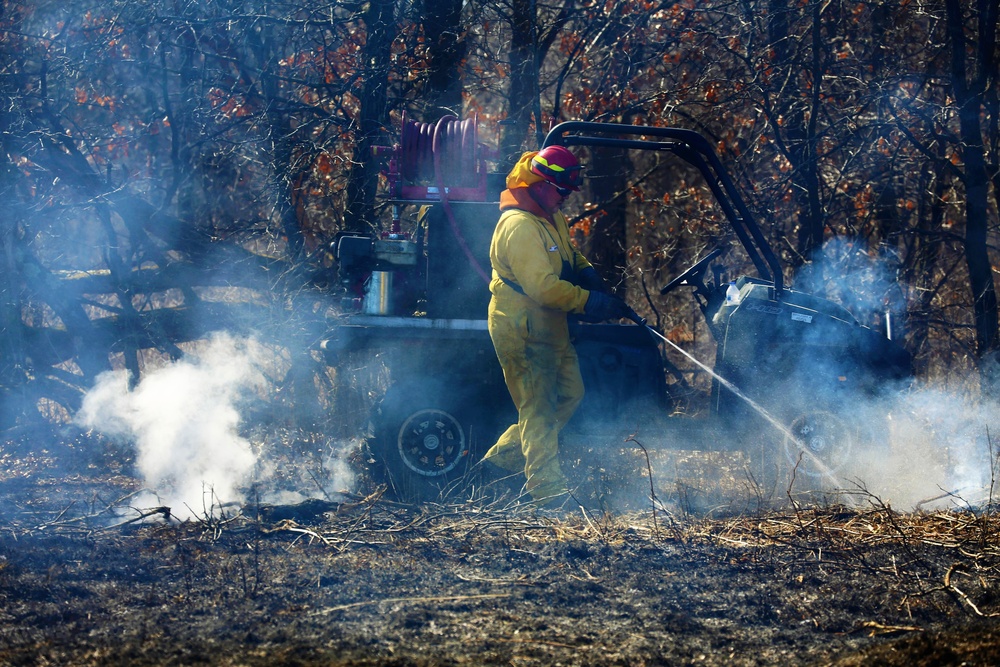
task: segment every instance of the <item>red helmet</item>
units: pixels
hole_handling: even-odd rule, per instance
[[[559,188],[575,191],[579,191],[582,180],[582,169],[576,156],[564,146],[554,145],[543,148],[533,157],[530,164],[531,171]]]

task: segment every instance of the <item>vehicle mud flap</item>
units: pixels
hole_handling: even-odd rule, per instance
[[[429,387],[420,383],[392,385],[372,410],[365,444],[372,464],[372,477],[375,482],[386,483],[389,493],[402,502],[421,502],[440,499],[454,492],[470,467],[477,462],[481,447],[474,446],[473,419],[476,413],[474,400],[460,399],[458,391],[441,386]]]

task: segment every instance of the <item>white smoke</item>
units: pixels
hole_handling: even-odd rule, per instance
[[[889,447],[880,447],[874,456],[863,457],[864,468],[851,471],[849,479],[858,482],[901,509],[938,507],[948,505],[979,505],[992,502],[997,456],[992,439],[1000,433],[1000,407],[987,390],[978,397],[925,384],[894,392],[887,387],[883,398],[861,401],[852,408],[858,422],[868,422]],[[907,286],[897,282],[899,259],[891,247],[883,246],[871,251],[866,243],[836,237],[828,241],[795,276],[795,287],[838,302],[852,312],[863,325],[885,324],[885,311],[892,311],[895,318],[905,313]]]
[[[778,487],[752,488],[753,495],[775,493],[780,504],[790,492],[800,497],[805,493],[818,501],[835,500],[853,505],[869,502],[887,504],[903,511],[949,508],[974,509],[995,507],[1000,499],[1000,404],[993,397],[997,392],[984,390],[978,397],[930,385],[894,387],[887,383],[879,397],[835,397],[818,395],[807,381],[793,390],[816,399],[816,410],[802,412],[795,421],[812,432],[786,428],[794,415],[779,420],[753,401],[747,403],[764,417],[758,425],[737,434],[744,444],[749,443],[748,461],[752,464],[766,452],[778,452],[776,464],[770,470],[778,472]],[[681,478],[676,460],[655,468],[662,479]],[[715,373],[674,343],[664,338],[664,342],[687,356],[709,373]],[[711,487],[713,472],[702,474],[701,491]],[[816,447],[817,460],[809,447]]]
[[[925,384],[887,393],[880,397],[857,398],[839,407],[838,418],[843,427],[840,435],[853,434],[853,445],[848,459],[832,471],[832,476],[807,476],[810,470],[798,469],[795,490],[814,488],[817,480],[822,488],[835,494],[832,498],[853,504],[884,503],[902,511],[944,509],[978,509],[1000,501],[996,466],[998,454],[994,438],[1000,431],[1000,407],[992,400],[975,398]],[[785,454],[783,463],[789,471],[797,465],[795,447],[787,444],[788,440],[779,435],[773,439]]]
[[[259,457],[259,450],[240,434],[241,418],[239,410],[265,386],[266,379],[260,368],[266,357],[274,355],[253,339],[241,339],[225,334],[215,334],[196,356],[190,355],[161,369],[146,374],[134,389],[129,390],[127,373],[119,370],[102,374],[85,397],[76,419],[80,425],[135,444],[137,469],[152,497],[135,499],[136,506],[145,503],[170,506],[173,515],[184,518],[217,514],[226,503],[241,503],[249,486],[272,474],[273,466]],[[343,483],[348,474],[341,470],[336,483]]]
[[[996,482],[997,444],[994,439],[1000,431],[1000,407],[990,400],[976,400],[937,388],[923,387],[900,395],[894,399],[889,415],[889,450],[885,456],[875,461],[865,477],[870,489],[900,509],[929,509],[945,507],[980,507],[997,502]]]
[[[862,324],[871,325],[876,316],[882,316],[887,307],[905,311],[905,304],[901,301],[906,290],[897,281],[898,261],[891,248],[884,246],[871,253],[866,242],[842,237],[834,237],[826,241],[818,250],[814,251],[809,261],[798,268],[794,278],[794,287],[799,290],[833,300],[848,309]]]
[[[865,402],[860,400],[847,409],[844,424],[859,435],[848,462],[836,468],[830,476],[812,474],[815,470],[788,445],[787,437],[769,424],[748,437],[747,453],[699,451],[691,440],[695,424],[688,424],[682,440],[665,431],[661,441],[650,430],[636,429],[637,439],[649,448],[626,461],[634,468],[616,472],[626,478],[650,466],[658,500],[673,511],[714,512],[744,511],[755,506],[761,493],[767,507],[786,505],[790,496],[805,504],[842,503],[856,508],[883,504],[903,512],[951,509],[994,512],[1000,501],[1000,406],[995,401],[975,399],[938,388],[922,387]],[[763,487],[746,476],[764,446],[780,451],[778,464],[783,467],[775,488]],[[633,482],[632,495],[620,495],[615,501],[630,509],[649,507],[649,488]]]

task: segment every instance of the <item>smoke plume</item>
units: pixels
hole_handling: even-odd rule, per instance
[[[990,399],[976,400],[937,388],[923,387],[896,395],[888,411],[890,447],[885,456],[866,471],[866,479],[872,489],[901,509],[929,509],[939,507],[981,507],[996,502],[995,495],[997,451],[991,437],[997,433],[998,406]]]
[[[146,375],[134,389],[129,390],[127,372],[117,371],[102,374],[84,400],[76,422],[112,437],[132,443],[135,448],[137,469],[153,497],[137,500],[171,507],[173,515],[181,517],[213,515],[223,504],[243,501],[247,487],[273,472],[273,465],[260,459],[259,451],[241,433],[240,407],[247,404],[265,384],[265,377],[259,369],[266,354],[273,354],[252,339],[239,339],[226,334],[216,334],[196,356],[192,355]]]

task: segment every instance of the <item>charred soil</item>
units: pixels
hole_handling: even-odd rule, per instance
[[[901,514],[870,497],[859,507],[828,506],[705,517],[650,509],[605,515],[581,513],[547,514],[516,503],[476,498],[410,506],[389,501],[378,493],[276,507],[255,503],[180,522],[164,508],[134,509],[130,500],[141,484],[115,456],[82,454],[88,443],[59,441],[47,447],[8,437],[0,451],[0,665],[651,665],[684,664],[990,665],[1000,663],[1000,521],[989,509]]]

